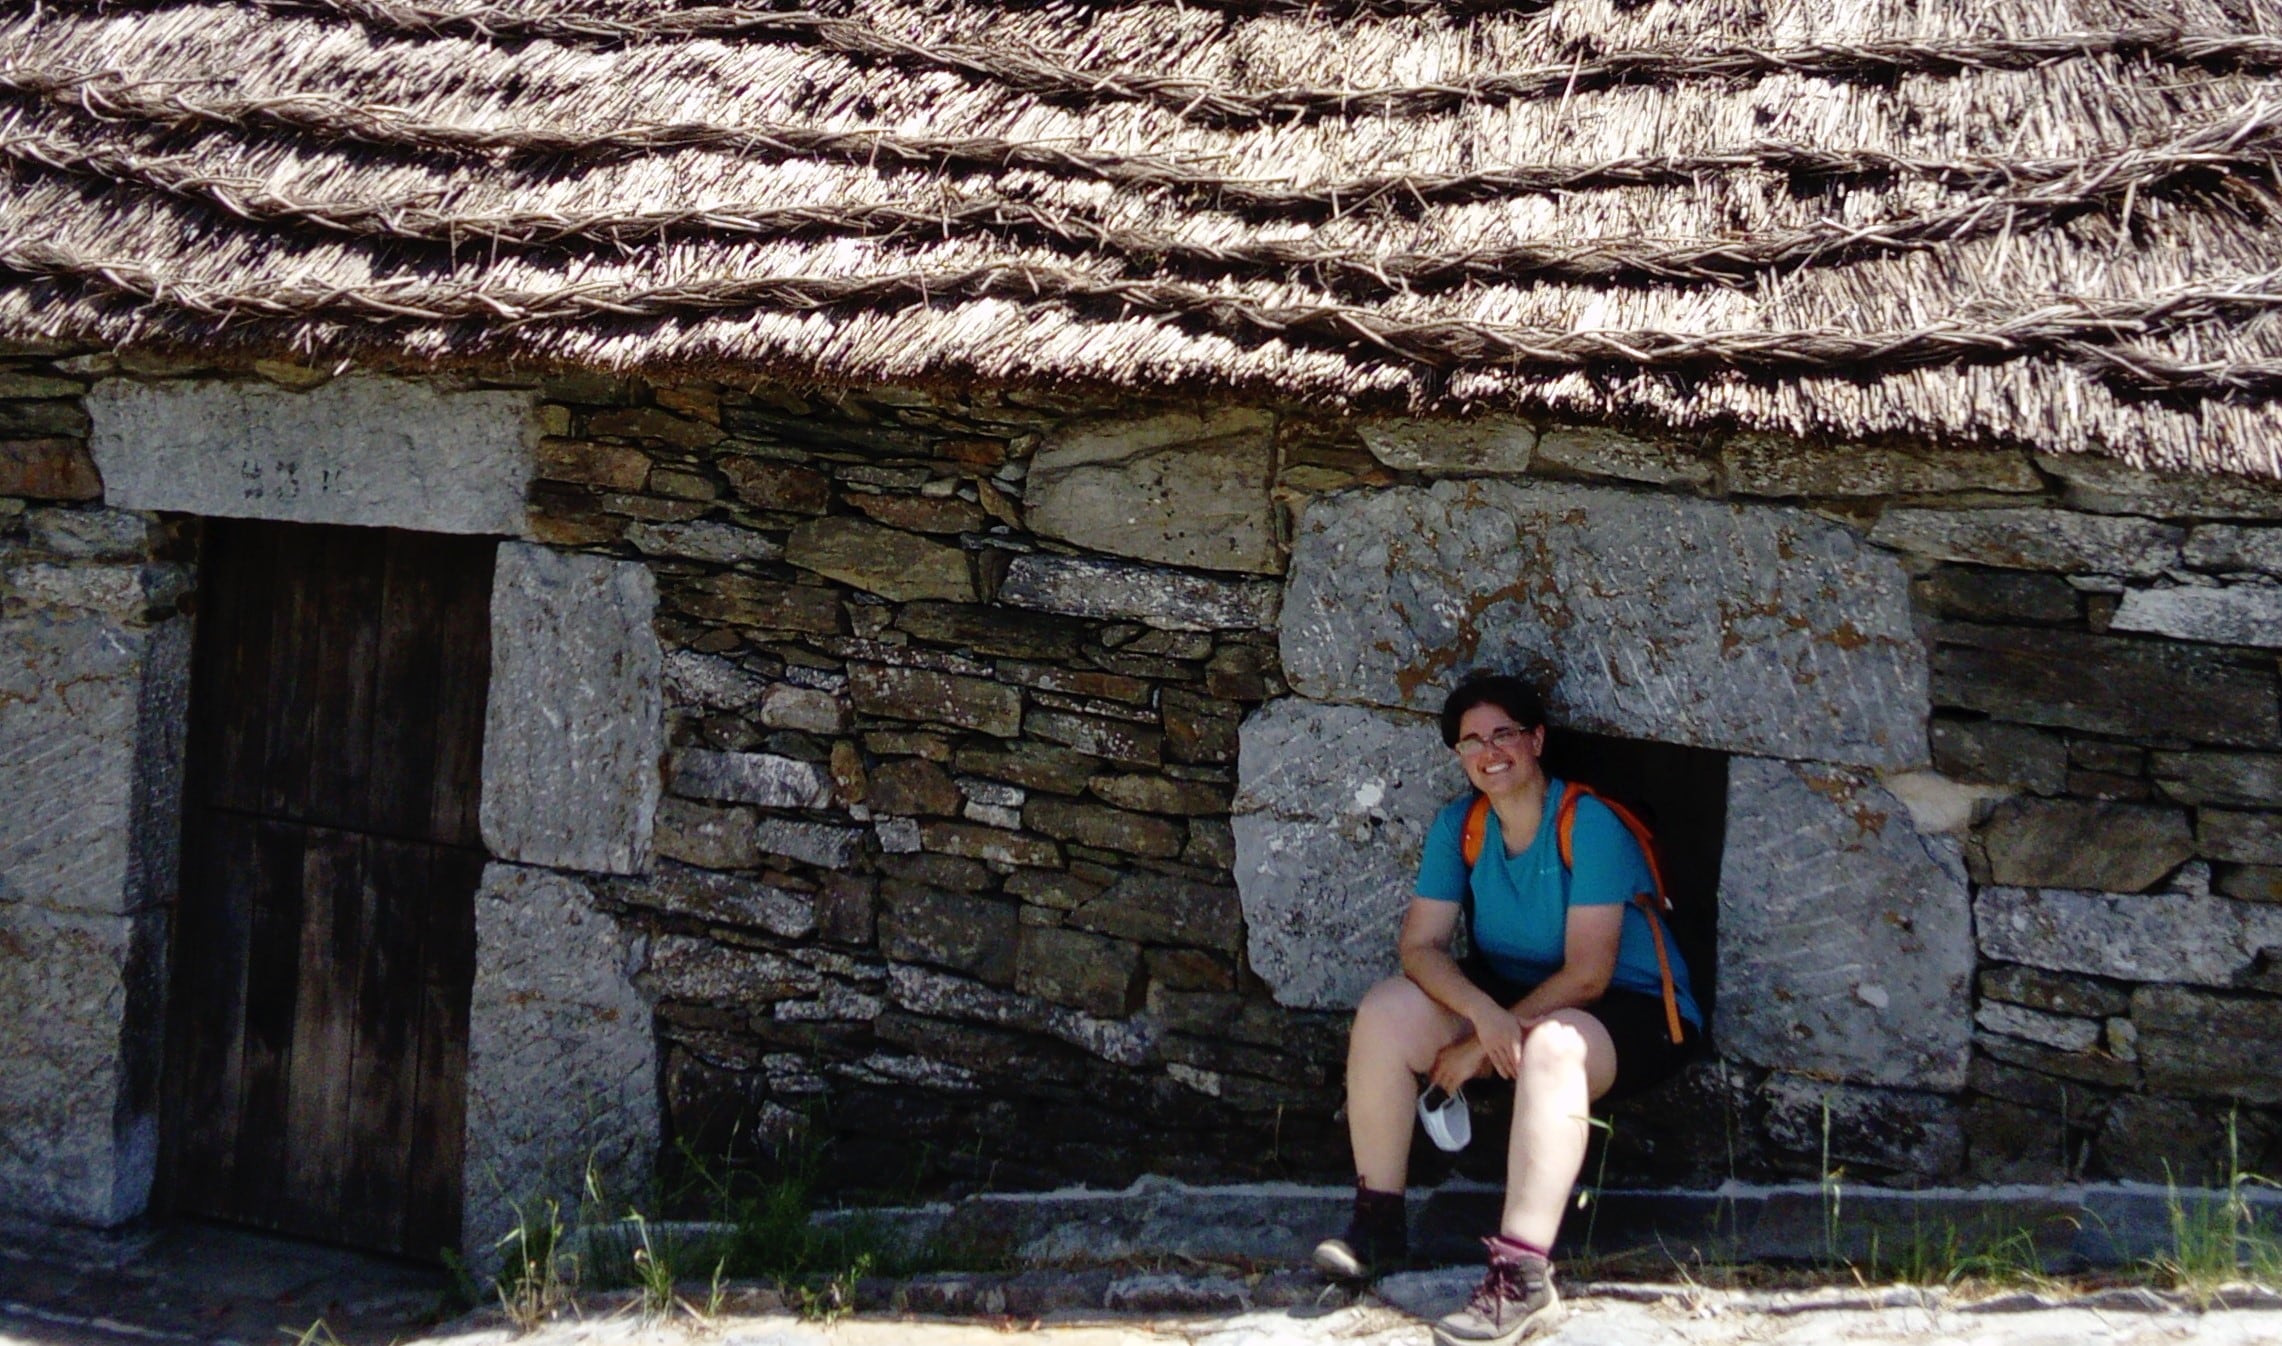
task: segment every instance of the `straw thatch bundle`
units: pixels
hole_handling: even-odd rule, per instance
[[[954,378],[1213,388],[1319,404],[1451,409],[1498,405],[1847,436],[1905,435],[2107,452],[2139,464],[2282,476],[2282,235],[2274,218],[2282,97],[2281,11],[2268,0],[1647,0],[1011,0],[828,0],[813,9],[650,0],[48,0],[0,23],[0,335],[263,347],[453,362],[515,355],[619,368],[739,366],[888,382]]]

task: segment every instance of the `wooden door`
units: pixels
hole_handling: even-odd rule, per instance
[[[171,972],[164,1162],[174,1208],[329,1241],[429,1258],[458,1241],[468,1008],[473,971],[473,898],[485,859],[476,821],[487,676],[493,541],[373,529],[218,520],[208,526],[201,566],[186,785],[182,882]]]

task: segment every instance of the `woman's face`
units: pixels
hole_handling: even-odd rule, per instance
[[[1539,759],[1544,744],[1544,727],[1523,728],[1503,709],[1487,702],[1465,711],[1459,722],[1460,736],[1456,745],[1461,763],[1472,784],[1485,795],[1497,796],[1543,780]]]

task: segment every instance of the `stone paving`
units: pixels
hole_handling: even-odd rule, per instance
[[[868,1307],[829,1323],[804,1321],[770,1291],[732,1291],[719,1313],[645,1323],[625,1296],[591,1296],[577,1314],[519,1335],[495,1309],[451,1317],[441,1271],[203,1225],[182,1224],[120,1236],[0,1227],[0,1342],[13,1346],[260,1346],[299,1339],[321,1346],[843,1346],[969,1346],[1016,1337],[1067,1346],[1426,1346],[1426,1319],[1456,1304],[1473,1282],[1473,1270],[1453,1268],[1391,1276],[1358,1302],[1297,1274],[1131,1273],[1118,1280],[1128,1311],[978,1312],[950,1319]],[[1685,1283],[1575,1285],[1569,1320],[1538,1340],[1554,1346],[1864,1346],[1927,1341],[1973,1346],[2233,1346],[2282,1342],[2282,1293],[2246,1289],[2226,1297],[2232,1305],[2199,1312],[2173,1298],[2130,1287],[2060,1301],[2021,1291],[1973,1301],[1910,1289],[1842,1286],[1780,1293],[1719,1291]],[[866,1286],[866,1300],[891,1292],[905,1301],[961,1279],[935,1276],[896,1287]],[[1031,1292],[1054,1299],[1054,1273],[1028,1273]]]

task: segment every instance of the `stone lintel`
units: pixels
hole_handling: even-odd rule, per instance
[[[360,375],[338,378],[301,392],[258,381],[99,382],[85,400],[92,422],[90,445],[109,505],[225,517],[404,528],[430,532],[519,535],[526,531],[524,507],[536,439],[532,394],[513,390],[451,391],[432,382]]]

